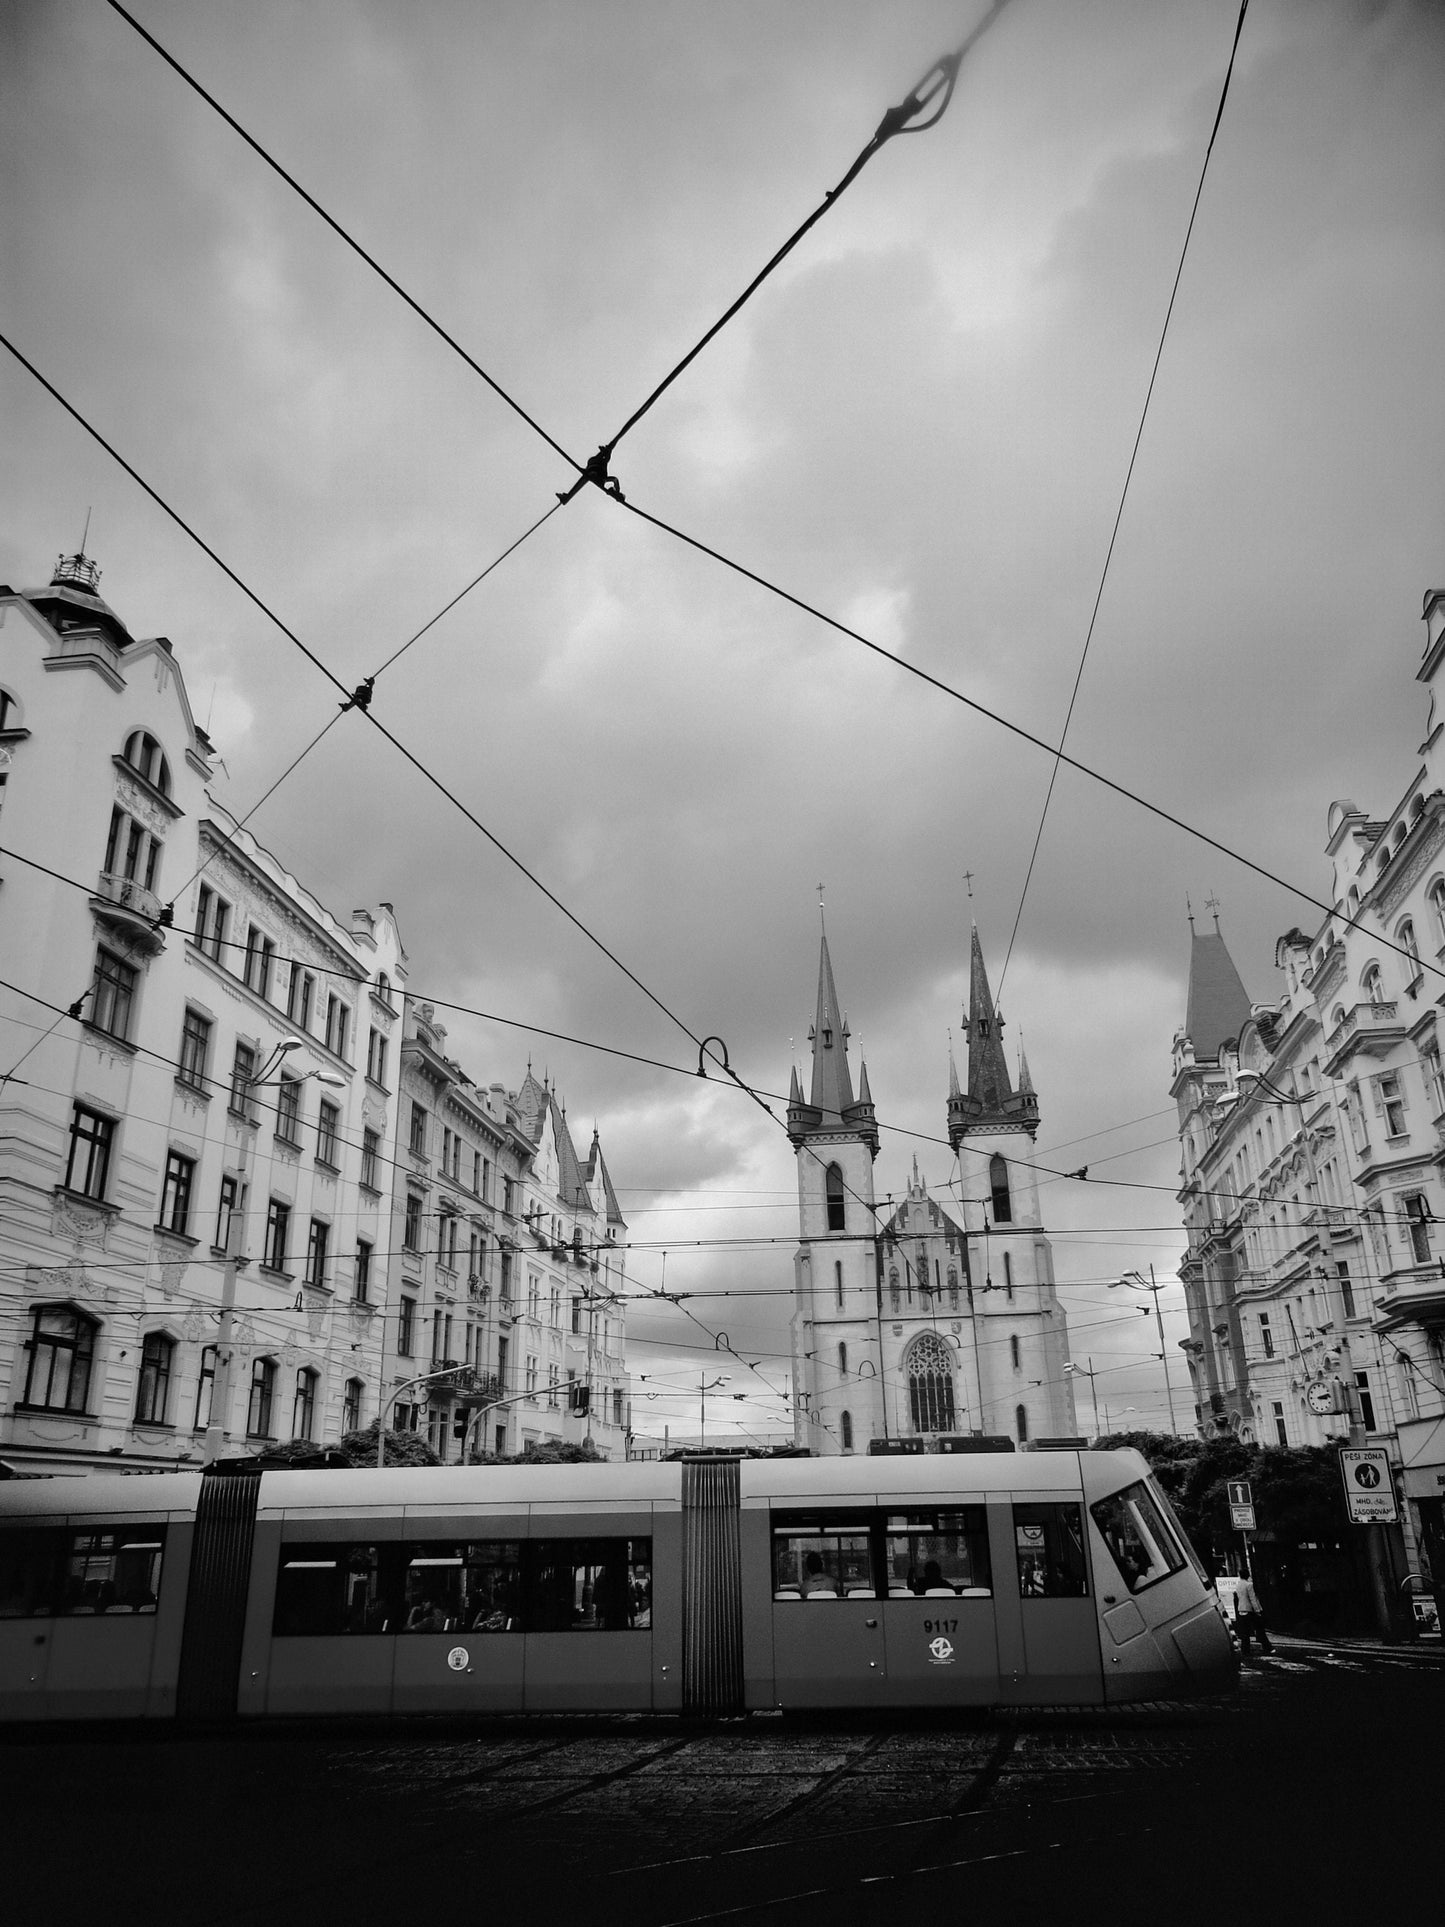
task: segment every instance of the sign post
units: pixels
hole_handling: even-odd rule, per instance
[[[1398,1513],[1387,1452],[1382,1448],[1343,1447],[1339,1452],[1341,1474],[1350,1523],[1368,1526],[1398,1524]]]
[[[1243,1532],[1256,1531],[1256,1516],[1250,1483],[1242,1480],[1227,1481],[1227,1493],[1232,1527]]]

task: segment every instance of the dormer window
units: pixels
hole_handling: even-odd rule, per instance
[[[171,788],[170,772],[166,758],[157,740],[146,731],[135,731],[127,740],[123,754],[124,760],[143,779],[163,795],[169,796]]]

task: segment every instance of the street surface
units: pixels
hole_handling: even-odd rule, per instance
[[[20,1927],[88,1922],[287,1927],[289,1923],[572,1921],[671,1927],[782,1921],[1196,1921],[1390,1918],[1404,1905],[1434,1906],[1445,1722],[1445,1658],[1438,1649],[1347,1648],[1279,1641],[1275,1657],[1249,1665],[1234,1699],[1205,1706],[1156,1705],[1119,1713],[1028,1711],[947,1722],[759,1717],[708,1729],[630,1720],[267,1729],[198,1736],[112,1731],[11,1733],[0,1751],[7,1919]]]

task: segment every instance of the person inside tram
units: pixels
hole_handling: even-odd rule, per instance
[[[948,1584],[943,1575],[938,1560],[931,1559],[925,1562],[921,1584],[917,1589],[923,1596],[955,1596],[953,1587]]]
[[[836,1580],[825,1572],[821,1554],[815,1550],[806,1554],[803,1592],[805,1597],[838,1597],[839,1589]]]

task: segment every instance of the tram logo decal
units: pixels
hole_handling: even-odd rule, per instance
[[[451,1670],[458,1672],[465,1670],[469,1664],[469,1653],[466,1648],[458,1646],[450,1650],[447,1655],[447,1664]]]
[[[945,1665],[952,1662],[954,1648],[950,1640],[943,1636],[938,1636],[931,1641],[928,1648],[932,1664]]]

